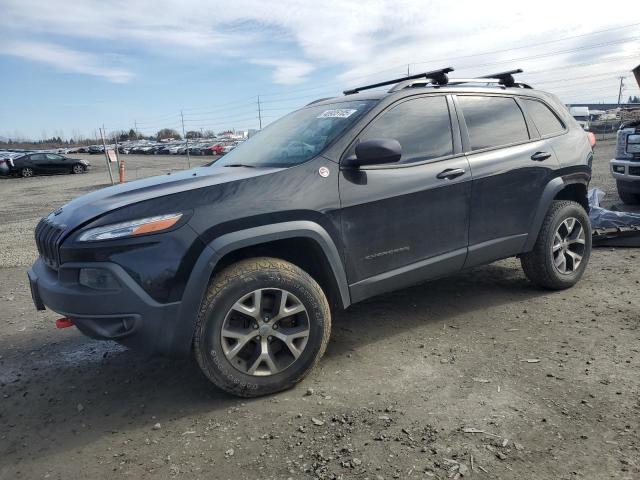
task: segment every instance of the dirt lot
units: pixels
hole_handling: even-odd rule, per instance
[[[0,180],[3,207],[0,212],[0,307],[5,325],[0,334],[0,479],[136,478],[269,479],[325,478],[364,479],[484,478],[571,479],[640,479],[640,295],[640,251],[631,249],[596,249],[583,282],[567,292],[546,292],[531,287],[514,258],[445,279],[371,299],[336,316],[328,353],[306,381],[291,391],[255,400],[242,400],[225,395],[209,385],[191,362],[146,357],[121,347],[84,338],[75,329],[55,330],[55,313],[34,311],[24,271],[36,255],[31,233],[38,218],[73,197],[109,183],[100,156],[92,156],[96,169],[85,175]],[[184,157],[126,157],[132,178],[184,167]],[[619,202],[606,165],[614,146],[606,141],[597,149],[593,184],[608,192],[608,205]]]

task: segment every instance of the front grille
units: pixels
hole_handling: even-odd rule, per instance
[[[35,240],[39,254],[46,264],[55,269],[57,269],[60,263],[59,252],[59,242],[64,231],[64,225],[55,224],[46,217],[41,219],[35,230]]]
[[[636,176],[640,176],[640,167],[634,166],[630,166],[629,169],[629,175]]]

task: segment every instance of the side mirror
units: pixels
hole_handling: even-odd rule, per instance
[[[359,142],[355,149],[355,155],[347,158],[347,165],[355,168],[366,165],[384,164],[398,162],[401,157],[401,145],[397,140],[384,138],[375,138]]]

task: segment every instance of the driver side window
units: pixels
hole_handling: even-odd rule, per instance
[[[385,138],[398,140],[402,148],[402,156],[399,163],[410,163],[428,160],[446,156],[453,154],[453,139],[448,106],[445,96],[428,96],[405,101],[391,108],[375,119],[360,138],[360,141],[376,138]]]

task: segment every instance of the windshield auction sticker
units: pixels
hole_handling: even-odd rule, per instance
[[[317,116],[316,118],[347,118],[357,111],[356,109],[332,109],[330,110],[326,110]]]

